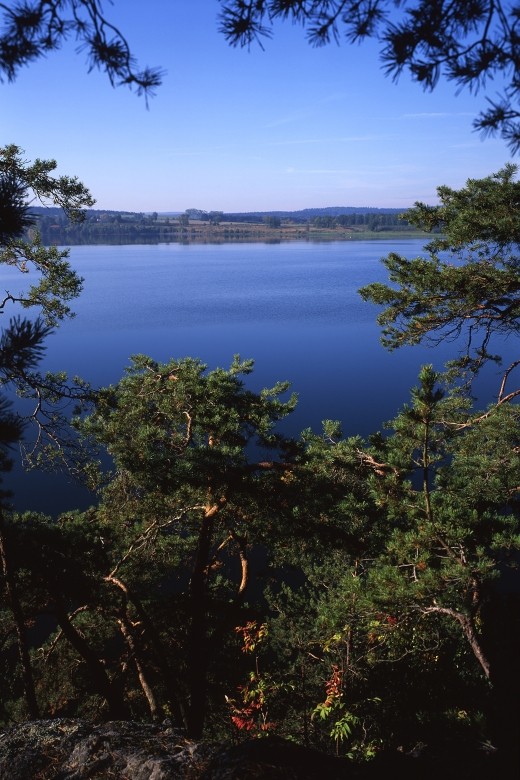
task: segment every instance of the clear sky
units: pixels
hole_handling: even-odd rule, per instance
[[[425,93],[404,74],[397,84],[383,74],[376,43],[311,48],[301,28],[286,23],[278,26],[274,38],[265,42],[265,51],[230,48],[217,28],[218,0],[115,0],[104,4],[107,17],[119,26],[128,39],[140,65],[161,66],[167,73],[147,111],[144,100],[123,87],[112,89],[105,74],[87,71],[84,52],[77,54],[75,42],[22,71],[14,83],[1,83],[0,144],[15,143],[26,150],[26,158],[56,158],[61,173],[76,175],[91,189],[97,208],[136,211],[183,211],[188,208],[229,211],[280,210],[333,206],[409,207],[417,200],[435,204],[437,185],[461,187],[468,178],[479,178],[497,171],[511,158],[506,144],[498,139],[483,139],[472,130],[472,121],[484,104],[484,96],[457,91],[456,85],[442,81],[433,93]]]

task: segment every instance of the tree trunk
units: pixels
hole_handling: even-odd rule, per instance
[[[125,586],[119,581],[116,583],[120,586],[122,593],[120,615],[117,620],[120,630],[129,650],[135,665],[140,685],[148,704],[152,720],[158,721],[162,714],[158,705],[151,685],[148,680],[139,646],[134,636],[133,627],[130,619],[128,615],[128,592]],[[114,582],[114,579],[106,578],[110,581]]]
[[[200,527],[197,553],[190,584],[190,592],[191,622],[188,646],[189,682],[190,702],[188,714],[188,736],[193,739],[201,739],[204,725],[206,708],[206,694],[208,663],[208,654],[206,628],[206,592],[207,570],[210,558],[210,553],[214,524],[214,517],[220,506],[214,505],[207,508]]]
[[[520,713],[518,704],[520,700],[520,670],[518,660],[520,656],[520,598],[516,595],[506,596],[491,594],[482,610],[484,638],[479,637],[470,618],[450,608],[432,607],[425,611],[448,615],[458,621],[474,655],[491,685],[491,695],[492,705],[489,719],[493,745],[498,749],[498,763],[503,777],[515,776],[520,770]]]
[[[140,653],[135,640],[128,616],[125,609],[124,613],[117,621],[122,634],[129,649],[135,665],[140,685],[149,707],[150,715],[153,721],[160,720],[162,713],[157,703],[152,687],[149,682],[144,667]]]
[[[464,636],[487,679],[490,679],[490,663],[481,641],[475,629],[473,620],[468,616],[454,609],[445,607],[434,606],[423,609],[425,613],[436,613],[446,615],[457,621],[461,627]]]
[[[103,664],[88,644],[83,636],[79,633],[70,620],[61,598],[55,596],[55,613],[57,621],[65,637],[79,654],[84,661],[89,672],[94,690],[107,702],[109,718],[115,720],[124,720],[129,719],[130,715],[122,694],[110,679]]]
[[[188,726],[188,718],[182,695],[180,682],[173,673],[168,661],[168,651],[153,623],[136,594],[118,577],[111,575],[105,580],[122,590],[129,602],[135,609],[139,619],[143,623],[148,638],[153,649],[154,659],[158,666],[171,710],[177,726],[187,730]]]

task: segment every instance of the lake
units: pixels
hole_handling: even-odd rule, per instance
[[[429,350],[418,346],[389,353],[380,346],[375,306],[363,302],[356,291],[370,281],[387,281],[381,258],[393,250],[412,258],[422,253],[423,240],[397,238],[393,241],[294,242],[275,244],[176,244],[72,247],[70,254],[71,264],[85,280],[83,294],[73,306],[77,316],[49,338],[43,369],[66,370],[99,386],[117,382],[132,354],[145,353],[160,361],[187,356],[198,357],[211,368],[229,365],[235,353],[255,360],[255,373],[246,381],[256,390],[287,378],[300,398],[297,410],[283,425],[284,432],[296,435],[306,426],[319,430],[322,419],[341,419],[344,435],[369,434],[393,416],[408,398],[409,388],[415,384],[420,365],[428,361],[439,367],[453,354],[454,344]],[[5,481],[15,489],[15,508],[56,512],[89,505],[94,500],[85,491],[51,474],[22,474],[18,468]],[[22,283],[11,268],[1,268],[1,288],[18,290]],[[493,392],[494,380],[484,392]]]

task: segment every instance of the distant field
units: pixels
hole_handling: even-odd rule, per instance
[[[247,239],[284,240],[388,240],[394,238],[419,238],[431,236],[425,232],[411,229],[387,230],[379,230],[375,231],[356,228],[322,228],[309,225],[294,223],[287,223],[275,228],[259,223],[231,222],[223,222],[217,225],[194,220],[182,229],[177,228],[176,233],[181,240],[190,238],[197,239],[228,240]]]

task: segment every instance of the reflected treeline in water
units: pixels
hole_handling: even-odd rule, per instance
[[[266,238],[259,242],[258,238],[232,237],[211,238],[197,237],[193,237],[156,239],[145,236],[141,238],[120,238],[114,237],[107,239],[84,240],[80,239],[72,240],[68,240],[63,243],[57,240],[49,241],[49,245],[63,246],[65,242],[68,246],[126,246],[189,245],[214,245],[260,243],[268,245],[276,245],[292,239],[272,238]],[[319,242],[316,238],[309,238],[308,241],[315,242]]]
[[[71,223],[63,212],[58,209],[44,209],[34,208],[34,215],[37,228],[45,244],[74,245],[96,244],[115,245],[162,243],[183,243],[190,242],[217,243],[243,241],[258,241],[277,242],[281,240],[380,238],[384,235],[417,235],[410,225],[400,218],[399,210],[368,210],[357,213],[350,209],[349,213],[333,214],[326,209],[311,209],[304,212],[237,214],[225,214],[221,212],[201,212],[193,208],[182,214],[141,213],[88,210],[82,223]]]

